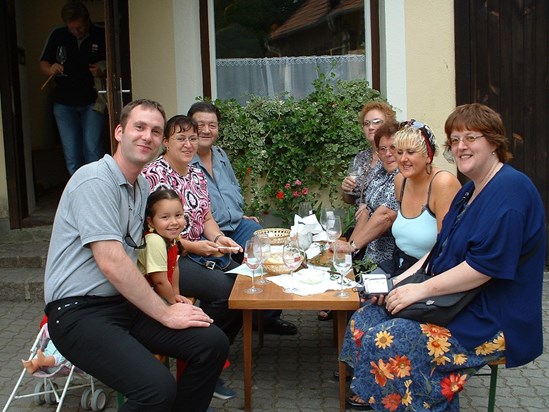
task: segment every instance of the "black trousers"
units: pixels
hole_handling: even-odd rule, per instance
[[[228,304],[229,297],[236,278],[235,274],[226,273],[222,270],[217,268],[209,269],[195,262],[186,256],[182,256],[179,260],[179,277],[180,293],[185,296],[191,296],[197,298],[200,302],[200,307],[214,320],[214,324],[224,331],[228,338],[231,345],[242,326],[242,311],[238,310],[229,309]],[[231,269],[238,266],[237,262],[232,261],[227,270]]]
[[[203,412],[207,410],[218,378],[228,354],[228,340],[222,331],[214,325],[206,328],[192,328],[177,330],[167,328],[143,313],[121,296],[107,298],[95,297],[74,297],[51,302],[46,308],[50,336],[61,354],[76,366],[127,397],[127,401],[119,411],[164,412],[168,411]],[[188,366],[178,384],[168,369],[154,357],[154,353],[164,354],[174,358],[186,360]]]

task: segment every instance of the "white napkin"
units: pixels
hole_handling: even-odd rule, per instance
[[[325,268],[317,267],[313,268],[324,270],[324,278],[320,283],[314,284],[308,284],[300,282],[297,277],[295,272],[293,282],[290,274],[285,274],[274,276],[270,276],[269,280],[283,288],[294,286],[297,290],[296,294],[304,296],[323,293],[329,290],[340,290],[340,284],[338,283],[339,277],[335,280],[330,280],[330,275]],[[343,286],[344,290],[355,287],[357,283],[348,279]],[[309,267],[312,267],[310,264]]]
[[[225,272],[226,273],[233,273],[242,275],[250,277],[257,277],[261,276],[262,270],[262,268],[258,268],[255,272],[255,276],[253,276],[253,271],[245,264],[241,264],[241,265],[235,268]]]

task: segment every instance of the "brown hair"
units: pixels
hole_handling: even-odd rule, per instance
[[[384,123],[375,131],[374,140],[375,145],[376,149],[379,147],[379,143],[381,138],[385,136],[388,137],[395,135],[399,128],[399,124],[395,121],[391,121],[393,122],[388,122]]]
[[[121,112],[120,119],[120,124],[123,131],[127,123],[130,112],[135,108],[139,106],[142,106],[147,109],[152,110],[156,110],[160,112],[162,116],[165,124],[166,120],[165,112],[163,106],[159,103],[155,101],[148,99],[139,99],[131,102],[124,106]]]
[[[90,19],[89,12],[85,5],[78,1],[71,1],[64,6],[61,11],[61,17],[64,23],[68,23],[67,22],[81,19],[81,18],[87,21]]]
[[[496,146],[495,152],[501,162],[505,163],[511,159],[512,155],[508,148],[508,142],[505,133],[505,128],[500,115],[489,107],[478,103],[466,104],[456,107],[446,120],[444,128],[447,138],[445,145],[447,151],[451,147],[450,142],[450,138],[453,131],[472,130],[480,132],[488,142]]]
[[[359,122],[361,127],[362,127],[364,119],[367,113],[372,110],[379,110],[384,114],[385,118],[385,122],[396,122],[396,113],[389,104],[383,101],[370,101],[363,107],[359,115]]]

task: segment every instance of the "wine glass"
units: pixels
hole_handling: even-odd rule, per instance
[[[246,241],[244,252],[244,261],[247,266],[252,270],[252,286],[244,291],[248,294],[257,294],[262,292],[262,289],[255,287],[255,271],[260,265],[262,260],[261,253],[261,246],[257,238],[258,237],[252,237],[250,240]]]
[[[290,269],[291,281],[291,286],[287,287],[283,290],[286,293],[293,293],[298,292],[294,285],[294,279],[293,274],[295,270],[300,266],[304,259],[304,251],[294,242],[290,240],[283,248],[283,260],[285,265]]]
[[[271,283],[270,281],[264,278],[265,271],[264,264],[266,260],[270,257],[271,252],[271,248],[269,236],[264,233],[256,236],[261,247],[261,258],[262,270],[260,279],[256,283],[260,285],[263,285]]]
[[[345,244],[338,245],[337,242],[334,246],[333,261],[333,265],[336,270],[341,276],[340,289],[335,295],[337,297],[346,297],[350,295],[343,289],[343,285],[345,277],[351,268],[352,266],[352,257],[350,252]]]
[[[329,242],[335,242],[341,237],[342,233],[342,229],[341,220],[339,216],[333,215],[334,216],[326,221],[326,232]]]
[[[355,159],[348,169],[348,174],[356,183],[358,178],[362,175],[364,170],[363,165],[362,165]],[[354,194],[356,191],[356,185],[354,190],[346,193],[350,194]]]
[[[298,211],[298,215],[302,218],[304,218],[312,214],[313,214],[313,210],[311,202],[303,202],[299,204]]]
[[[62,65],[64,65],[67,59],[66,47],[62,46],[57,46],[56,53],[56,58],[58,62]],[[56,76],[64,77],[68,76],[64,73],[60,73]]]
[[[321,210],[320,215],[320,219],[319,223],[326,232],[327,222],[330,218],[331,219],[335,218],[335,211],[333,208],[329,207],[322,207]]]

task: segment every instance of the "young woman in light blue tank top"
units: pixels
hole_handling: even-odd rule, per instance
[[[396,271],[400,272],[427,253],[434,244],[443,219],[453,198],[461,186],[456,177],[451,172],[439,173],[445,170],[432,167],[432,163],[436,150],[435,138],[431,130],[427,125],[412,119],[402,125],[401,129],[395,134],[395,145],[397,149],[397,161],[399,165],[400,175],[395,180],[395,192],[400,205],[397,217],[392,227],[392,231],[397,248],[393,261],[396,266]]]

